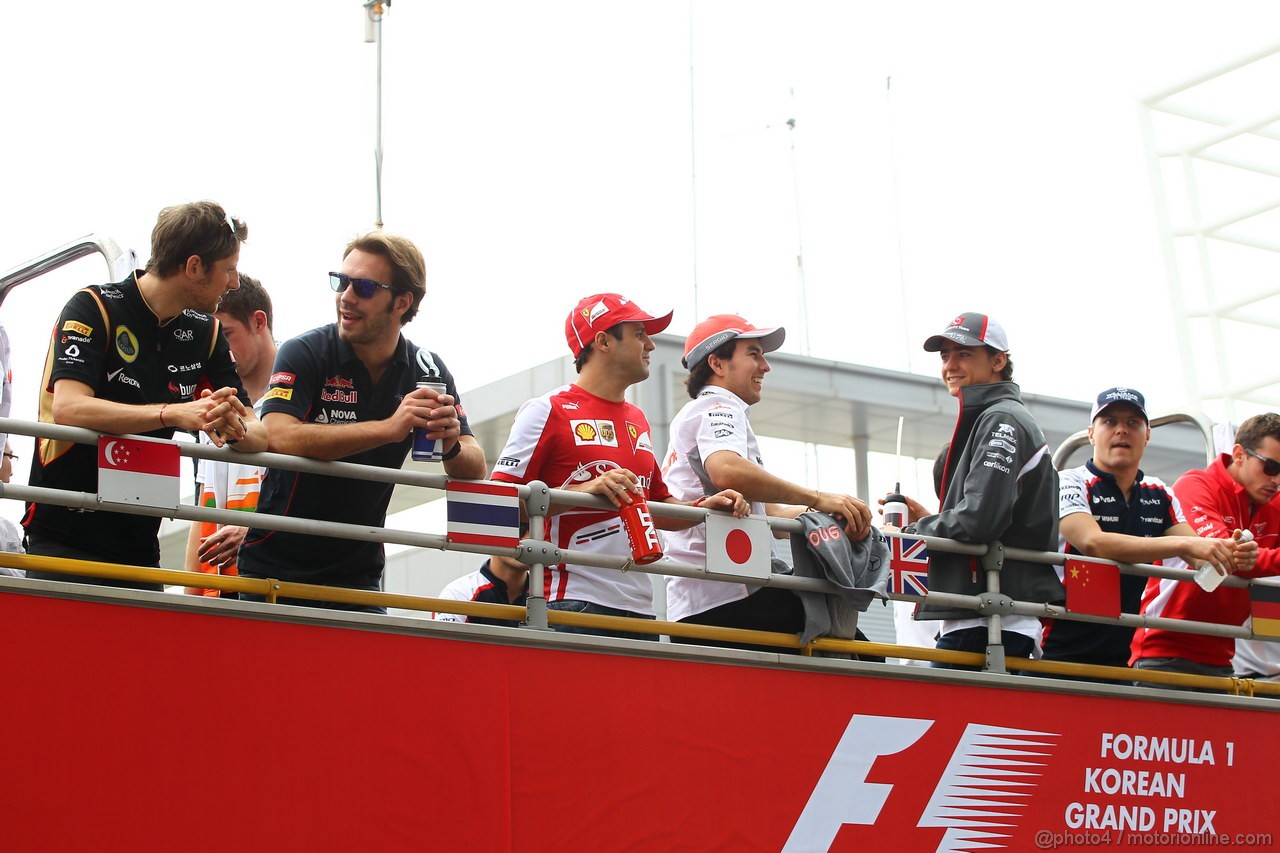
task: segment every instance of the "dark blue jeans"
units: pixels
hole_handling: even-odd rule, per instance
[[[654,620],[654,616],[604,606],[581,600],[561,600],[546,603],[548,610],[645,619]],[[559,624],[549,626],[555,631],[563,633],[581,634],[651,641],[658,641],[658,635],[630,632],[616,631]]]
[[[805,615],[802,601],[790,590],[763,586],[745,597],[679,620],[684,623],[795,634],[802,632],[805,626]],[[672,636],[672,643],[698,645],[787,654],[800,654],[801,649]]]
[[[35,535],[27,538],[27,554],[34,556],[46,556],[98,562],[114,562],[101,554],[41,536]],[[101,578],[35,570],[28,570],[27,575],[28,579],[47,580],[162,592],[164,587],[160,584]]]
[[[282,598],[276,598],[276,603],[286,605],[311,607],[350,612],[386,615],[387,611],[385,607],[353,604],[294,598]],[[266,598],[260,595],[245,593],[238,593],[238,599],[244,601],[265,602]],[[379,592],[379,589],[368,589],[363,591]]]
[[[936,643],[936,649],[969,652],[985,654],[988,643],[988,629],[984,627],[975,627],[954,631],[941,636]],[[1006,657],[1030,658],[1034,650],[1034,641],[1029,637],[1012,631],[1002,631],[1002,643],[1005,649]],[[935,662],[930,665],[937,668],[946,668],[979,671],[980,667],[965,666]]]

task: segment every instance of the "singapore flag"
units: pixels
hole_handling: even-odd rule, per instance
[[[146,439],[101,437],[99,441],[98,466],[98,501],[105,503],[134,504],[175,510],[179,506],[180,488],[180,455],[178,446],[172,442]]]

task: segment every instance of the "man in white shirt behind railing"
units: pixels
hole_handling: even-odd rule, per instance
[[[240,272],[238,289],[229,292],[215,313],[234,359],[236,369],[259,418],[264,395],[272,372],[277,349],[273,336],[273,309],[270,296],[260,281]],[[196,506],[255,512],[266,470],[264,466],[206,459],[196,461]],[[197,521],[190,524],[185,559],[185,570],[207,574],[233,576],[238,575],[236,555],[247,530],[246,526]],[[221,597],[217,589],[187,587],[186,593],[210,597]],[[203,433],[196,436],[200,444],[212,444]]]
[[[669,447],[664,457],[663,474],[671,493],[680,500],[695,501],[722,488],[735,489],[751,502],[751,514],[795,518],[810,507],[844,519],[849,536],[862,540],[870,531],[870,511],[865,503],[851,496],[819,491],[781,479],[764,469],[758,442],[748,418],[750,406],[760,401],[764,377],[771,369],[765,355],[780,348],[786,334],[784,328],[757,328],[738,315],[720,314],[700,322],[686,340],[683,362],[690,372],[685,384],[692,400],[683,407],[671,424]],[[805,612],[800,599],[792,590],[669,576],[667,581],[668,619],[687,623],[788,633],[800,633],[805,625]],[[667,534],[668,556],[681,562],[705,563],[707,546],[704,525]],[[672,641],[710,645],[735,645],[674,637]]]

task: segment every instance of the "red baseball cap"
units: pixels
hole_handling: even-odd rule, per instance
[[[721,314],[710,316],[695,327],[686,340],[682,364],[687,368],[700,362],[722,345],[735,338],[760,339],[763,352],[772,352],[781,347],[785,338],[785,329],[781,327],[761,329],[754,326],[739,315]]]
[[[646,333],[652,335],[663,331],[670,323],[673,311],[657,317],[649,315],[628,299],[616,293],[604,293],[589,296],[580,300],[566,320],[565,329],[567,342],[575,360],[592,340],[597,332],[604,331],[622,322],[639,322],[643,324]]]

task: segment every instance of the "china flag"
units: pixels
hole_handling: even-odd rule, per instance
[[[1111,617],[1117,617],[1121,614],[1120,591],[1120,579],[1118,565],[1095,563],[1072,559],[1067,559],[1064,568],[1064,584],[1066,591],[1067,611],[1074,613]]]
[[[180,486],[180,452],[175,442],[146,439],[107,437],[99,438],[98,469],[98,501],[105,503],[134,504],[175,510],[179,505]]]

